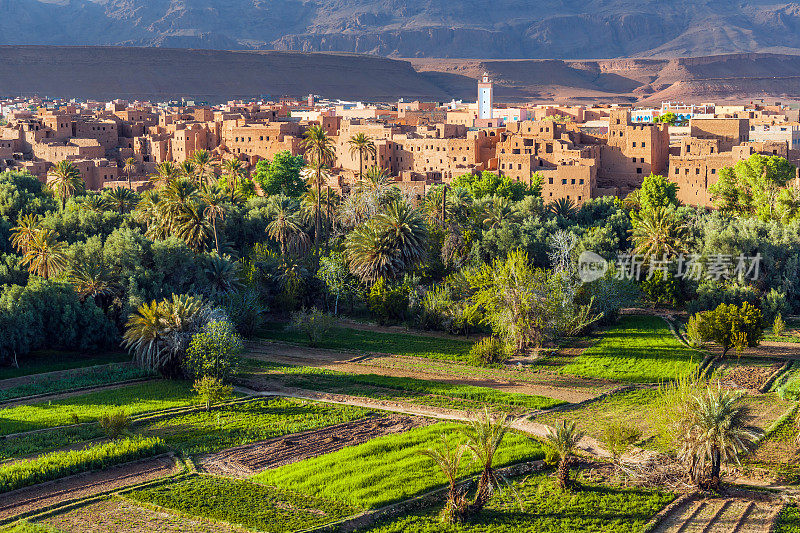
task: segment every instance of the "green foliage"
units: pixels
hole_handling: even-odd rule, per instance
[[[739,162],[733,168],[727,167],[720,170],[717,182],[709,187],[709,192],[716,205],[724,211],[756,216],[762,220],[780,218],[781,214],[775,208],[779,194],[795,177],[796,168],[783,157],[754,154],[747,159]]]
[[[10,533],[62,533],[62,532],[52,527],[45,524],[33,523],[23,520],[15,523],[8,531]]]
[[[100,444],[77,450],[54,452],[28,460],[22,460],[0,466],[0,493],[90,470],[105,468],[112,465],[131,461],[140,458],[155,455],[165,451],[163,443],[160,439],[132,437]]]
[[[671,273],[666,273],[662,271],[656,271],[652,276],[642,280],[641,285],[642,291],[649,301],[656,305],[662,305],[675,306],[678,304],[680,293],[677,282]]]
[[[69,350],[92,351],[108,347],[117,337],[113,325],[91,298],[82,302],[69,283],[32,277],[26,287],[14,285],[4,287],[0,296],[0,322],[4,327],[0,328],[0,360],[17,358],[20,362],[32,350],[43,348]]]
[[[0,173],[0,217],[10,222],[16,222],[21,215],[28,214],[43,214],[48,211],[57,209],[57,204],[51,192],[47,190],[39,179],[26,172],[6,171]]]
[[[720,304],[715,310],[702,312],[697,315],[698,322],[697,326],[701,337],[704,341],[711,341],[717,343],[723,349],[722,358],[732,348],[740,349],[746,346],[754,347],[758,345],[763,335],[762,315],[760,310],[746,302],[741,306]]]
[[[800,533],[800,506],[794,502],[785,506],[781,512],[777,520],[776,526],[774,530],[775,533]]]
[[[262,304],[257,291],[249,288],[245,288],[238,291],[228,293],[218,298],[218,302],[236,328],[239,334],[245,337],[251,337],[262,323],[264,314],[268,311],[268,307]]]
[[[98,420],[99,425],[110,439],[116,438],[125,432],[126,432],[130,425],[130,421],[124,410],[118,410],[102,415]]]
[[[236,370],[239,363],[239,357],[243,349],[242,341],[232,324],[225,320],[214,320],[203,326],[202,330],[194,335],[187,349],[183,363],[186,374],[194,379],[209,377],[217,378],[226,382]]]
[[[199,516],[241,525],[249,529],[270,533],[306,530],[353,515],[356,510],[350,507],[323,499],[310,497],[288,491],[279,490],[245,481],[202,475],[187,478],[150,488],[137,490],[125,495],[130,499],[153,504],[193,516]]]
[[[348,268],[346,259],[343,253],[337,252],[332,252],[328,255],[320,258],[320,264],[316,277],[324,283],[328,294],[334,299],[333,310],[334,315],[338,314],[339,304],[339,299],[346,298],[352,300],[359,292],[358,280],[351,274]]]
[[[205,406],[207,412],[213,404],[222,403],[231,399],[233,395],[233,388],[223,383],[221,379],[207,375],[194,382],[193,389],[196,392],[199,403]]]
[[[423,329],[434,329],[441,330],[456,334],[468,334],[477,328],[481,320],[481,313],[479,309],[469,303],[468,299],[464,297],[459,297],[459,290],[449,283],[437,285],[426,292],[417,311],[417,322]]]
[[[772,329],[773,334],[777,337],[782,336],[786,329],[786,325],[780,313],[778,313],[775,317],[773,322]]]
[[[670,125],[674,125],[678,122],[678,117],[675,113],[671,112],[667,112],[654,118],[654,122],[666,124]]]
[[[367,299],[368,307],[376,316],[380,324],[395,320],[400,320],[404,319],[409,307],[409,299],[410,289],[404,284],[391,284],[384,278],[379,278],[377,282],[371,287]]]
[[[482,515],[468,522],[457,525],[442,524],[438,518],[439,507],[415,511],[400,517],[387,517],[366,531],[373,533],[515,533],[519,532],[566,533],[581,531],[597,533],[640,533],[649,519],[674,498],[674,494],[635,488],[622,488],[593,484],[582,484],[581,491],[569,492],[560,489],[550,475],[545,473],[531,475],[514,484],[514,490],[525,504],[524,511],[520,512],[517,500],[511,492],[493,497]]]
[[[685,346],[673,336],[667,324],[660,317],[646,316],[624,316],[619,324],[605,331],[599,342],[589,348],[558,371],[562,373],[620,381],[652,383],[675,378],[695,369],[702,355]]]
[[[291,321],[289,325],[289,330],[301,333],[305,336],[308,345],[313,346],[317,346],[323,338],[329,335],[336,323],[336,319],[332,315],[314,307],[309,310],[304,309],[293,313]]]
[[[253,180],[260,185],[263,192],[267,195],[283,194],[292,197],[299,197],[307,190],[308,186],[301,176],[301,171],[305,166],[305,162],[302,156],[292,156],[289,151],[282,151],[277,153],[271,162],[263,159],[258,162],[253,173]]]
[[[607,446],[608,451],[612,454],[612,458],[615,463],[618,463],[621,457],[637,442],[641,439],[642,433],[640,429],[620,422],[616,422],[606,426],[604,433],[604,441]]]
[[[188,384],[181,382],[157,381],[133,384],[117,388],[88,393],[68,398],[0,409],[0,436],[8,434],[61,426],[81,422],[93,422],[110,410],[124,408],[129,416],[169,408],[192,405],[194,401]]]
[[[465,189],[476,199],[480,199],[486,196],[496,196],[519,202],[526,194],[532,194],[536,191],[531,191],[522,183],[515,180],[511,180],[508,176],[500,176],[494,172],[484,171],[480,175],[470,174],[466,174],[456,177],[452,183],[452,187],[459,187]]]
[[[333,500],[358,508],[375,508],[425,492],[446,483],[446,479],[437,466],[426,457],[420,455],[420,451],[434,446],[439,440],[442,432],[455,432],[461,425],[440,423],[399,434],[383,436],[364,443],[321,456],[262,472],[253,478],[256,482],[273,485],[317,497]],[[508,433],[494,459],[494,466],[498,467],[526,460],[541,458],[544,454],[541,446],[516,433]],[[459,478],[477,472],[484,466],[464,460]]]
[[[503,363],[507,361],[509,357],[509,351],[506,343],[502,340],[495,337],[486,337],[475,343],[470,351],[470,355],[478,364],[485,365],[493,365]]]
[[[644,178],[639,194],[639,201],[642,210],[649,210],[658,207],[666,207],[670,206],[677,207],[678,203],[677,196],[678,187],[676,183],[670,182],[665,176],[651,174]]]

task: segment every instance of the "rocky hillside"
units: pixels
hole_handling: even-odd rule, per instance
[[[0,44],[113,45],[224,49],[267,49],[313,51],[341,51],[400,57],[541,58],[582,59],[625,57],[671,57],[743,52],[800,52],[800,5],[767,0],[569,0],[473,0],[458,2],[447,0],[0,0]]]

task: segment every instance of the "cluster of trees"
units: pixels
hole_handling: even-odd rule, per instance
[[[226,313],[241,335],[252,333],[265,310],[285,314],[314,305],[332,312],[369,310],[378,320],[406,320],[422,327],[464,332],[478,329],[490,332],[512,352],[528,351],[557,336],[574,334],[599,321],[612,319],[618,307],[630,304],[640,290],[655,303],[688,304],[692,313],[746,302],[762,310],[765,321],[797,310],[800,292],[795,273],[800,265],[800,219],[770,204],[796,194],[787,184],[790,166],[779,158],[753,158],[724,173],[717,196],[726,203],[717,211],[679,205],[675,186],[661,176],[647,176],[641,189],[623,200],[610,197],[589,200],[578,208],[566,199],[547,204],[541,197],[541,176],[535,175],[525,184],[491,172],[459,176],[449,185],[434,186],[424,198],[407,197],[381,168],[360,166],[358,180],[342,198],[326,185],[333,154],[332,141],[320,127],[308,130],[303,157],[280,152],[272,161],[260,161],[251,173],[238,159],[219,163],[201,149],[183,164],[161,163],[151,178],[153,188],[141,194],[124,187],[97,192],[85,191],[74,164],[62,162],[53,167],[47,187],[23,172],[0,173],[0,314],[36,317],[36,306],[18,294],[24,289],[36,294],[73,290],[74,306],[93,322],[93,335],[62,335],[54,347],[101,346],[122,338],[128,318],[141,306],[183,294],[201,297]],[[700,280],[680,276],[675,266],[648,277],[648,262],[678,253],[694,254],[707,263],[714,254],[761,256],[761,277],[755,281],[731,276]],[[48,343],[37,326],[18,326],[29,333],[0,333],[0,358],[7,359]],[[575,270],[576,258],[584,251],[594,252],[612,264],[603,279],[582,283]],[[621,252],[637,253],[644,261],[640,281],[628,280],[616,263]],[[364,135],[350,138],[350,150],[362,160],[376,150],[373,141]]]

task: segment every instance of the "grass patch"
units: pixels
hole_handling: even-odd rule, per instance
[[[28,460],[18,461],[10,464],[0,465],[0,493],[9,491],[78,473],[110,466],[157,454],[165,451],[164,443],[159,439],[134,437],[121,439],[79,450],[55,452]]]
[[[94,367],[77,370],[66,375],[55,376],[46,375],[29,383],[0,390],[0,401],[5,401],[17,398],[41,394],[54,393],[87,387],[101,386],[129,380],[153,376],[153,373],[131,365],[105,365],[98,367]]]
[[[420,454],[420,450],[438,446],[441,432],[454,432],[459,425],[448,423],[440,423],[431,426],[415,429],[402,434],[379,437],[363,444],[346,448],[332,453],[263,472],[252,478],[257,482],[322,498],[338,501],[353,507],[364,508],[375,508],[445,485],[445,477],[431,459]],[[494,464],[499,467],[529,459],[543,458],[544,454],[541,445],[518,433],[509,432],[495,458]],[[462,465],[462,475],[476,474],[480,468],[472,461],[466,460]]]
[[[76,352],[49,350],[39,350],[26,355],[21,362],[20,368],[6,367],[0,367],[0,380],[42,373],[114,363],[131,361],[131,355],[125,352],[115,352],[95,354],[83,354]]]
[[[189,382],[161,381],[133,384],[114,389],[99,391],[53,401],[0,409],[0,436],[15,433],[92,421],[111,410],[123,409],[128,415],[134,415],[169,408],[189,405],[195,403],[195,396],[191,391]]]
[[[800,507],[795,502],[790,504],[786,505],[779,515],[774,533],[800,533]]]
[[[746,468],[751,467],[760,468],[774,472],[780,476],[785,482],[793,484],[800,482],[800,464],[798,464],[795,421],[795,417],[790,414],[782,419],[761,441],[753,452],[745,457],[743,462]]]
[[[358,407],[319,403],[285,398],[273,398],[217,407],[208,412],[201,411],[178,415],[148,423],[135,430],[142,435],[161,438],[169,446],[186,454],[206,453],[289,434],[351,421],[366,416],[370,411]]]
[[[267,532],[281,533],[306,529],[332,522],[354,514],[357,510],[338,503],[263,486],[245,481],[200,475],[151,488],[131,492],[125,496],[133,500],[153,504],[191,515],[219,520]]]
[[[434,359],[468,362],[472,360],[469,352],[473,343],[459,340],[409,334],[366,331],[342,327],[335,327],[317,347],[326,349],[375,353],[382,353],[405,356],[412,356]],[[271,323],[269,327],[260,331],[258,336],[267,339],[304,345],[308,345],[307,338],[300,332],[291,331],[283,323]]]
[[[0,448],[0,461],[34,455],[103,437],[106,435],[98,425],[60,428],[52,431],[37,433],[13,438],[3,439]]]
[[[601,340],[558,370],[563,373],[581,376],[627,382],[648,383],[674,379],[696,369],[702,357],[700,353],[687,347],[674,337],[665,321],[658,317],[637,315],[622,317],[619,324],[603,332]]]
[[[248,370],[263,368],[273,372],[269,374],[282,381],[285,386],[334,393],[368,397],[378,399],[385,399],[406,401],[410,403],[457,409],[481,409],[489,404],[494,410],[507,411],[515,411],[547,409],[565,402],[541,396],[505,392],[490,388],[447,383],[430,380],[370,374],[349,374],[318,368],[297,366],[253,360]]]
[[[43,524],[32,523],[24,520],[14,524],[8,529],[1,530],[10,533],[61,533],[59,529]]]
[[[514,533],[523,531],[547,533],[569,533],[581,531],[596,533],[633,533],[642,531],[645,523],[656,513],[674,498],[673,494],[639,489],[624,489],[598,485],[583,485],[581,489],[574,492],[565,492],[558,488],[551,476],[540,474],[530,476],[514,485],[524,504],[524,510],[520,510],[515,499],[509,494],[493,498],[483,513],[472,522],[461,525],[445,525],[438,520],[439,506],[397,518],[387,519],[366,530],[375,533],[398,533],[403,532],[426,533],[445,532],[494,533],[501,532]]]

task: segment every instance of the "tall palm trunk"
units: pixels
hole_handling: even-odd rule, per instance
[[[562,489],[569,489],[571,485],[570,478],[569,479],[571,458],[569,456],[562,459],[559,463],[557,473],[557,478],[560,485]]]
[[[363,179],[363,148],[359,147],[359,180]]]
[[[317,206],[315,220],[315,249],[317,261],[319,261],[320,253],[319,243],[321,231],[321,163],[317,162],[317,196],[316,200]]]
[[[720,451],[717,447],[713,447],[711,453],[711,469],[708,488],[715,491],[719,491],[720,483],[721,457]]]
[[[216,217],[212,217],[212,226],[214,235],[215,245],[216,251],[218,256],[220,256],[220,247],[218,238],[218,234],[216,226]]]

